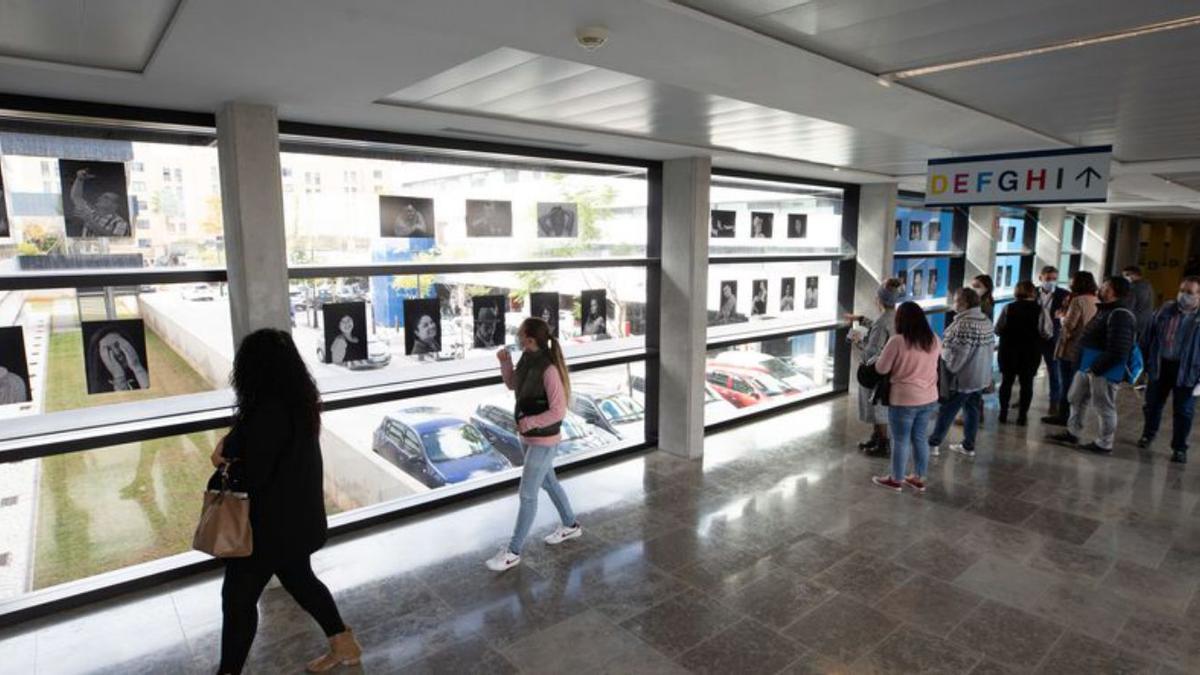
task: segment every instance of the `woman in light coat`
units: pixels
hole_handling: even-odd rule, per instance
[[[1057,415],[1042,418],[1043,423],[1065,426],[1069,418],[1070,408],[1068,393],[1076,371],[1080,341],[1085,328],[1097,312],[1097,296],[1098,286],[1092,272],[1080,271],[1072,275],[1069,289],[1071,293],[1062,313],[1062,325],[1054,356],[1061,370],[1061,395]]]
[[[873,320],[857,315],[846,315],[848,320],[858,322],[868,329],[865,334],[851,332],[851,338],[859,354],[860,363],[870,363],[876,360],[882,352],[885,345],[895,332],[895,308],[904,295],[904,285],[898,278],[888,278],[881,284],[876,293],[876,305],[881,314]],[[860,387],[858,393],[858,412],[860,421],[873,425],[873,434],[869,439],[859,444],[859,449],[872,456],[888,456],[890,452],[887,407],[871,402],[873,391]]]

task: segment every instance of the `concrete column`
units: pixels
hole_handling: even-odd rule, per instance
[[[1058,268],[1065,240],[1071,235],[1063,230],[1066,213],[1065,207],[1053,206],[1038,209],[1038,224],[1035,242],[1035,253],[1034,274],[1040,273],[1042,268],[1048,265]],[[1065,281],[1068,270],[1060,270],[1060,275]]]
[[[1111,224],[1111,215],[1106,213],[1089,213],[1086,218],[1083,241],[1081,249],[1081,270],[1092,272],[1096,277],[1099,283],[1109,272],[1106,266],[1107,248],[1109,244]]]
[[[668,160],[663,166],[663,214],[661,270],[661,313],[660,344],[670,347],[660,349],[659,416],[659,448],[681,457],[698,458],[703,455],[704,435],[704,394],[703,390],[707,327],[706,315],[711,159],[704,157]]]
[[[998,206],[973,206],[969,209],[967,238],[965,254],[965,272],[964,285],[969,286],[970,279],[981,274],[991,275],[995,270],[999,210]]]
[[[1114,219],[1110,219],[1110,240],[1112,244],[1112,253],[1111,260],[1113,268],[1110,273],[1119,273],[1124,267],[1138,264],[1138,257],[1141,239],[1142,222],[1138,218],[1126,216],[1120,216]],[[1178,257],[1182,260],[1187,256],[1179,255]],[[1145,269],[1142,274],[1147,274]]]
[[[273,106],[228,101],[217,113],[218,144],[226,254],[229,282],[230,307],[235,345],[246,335],[260,328],[268,327],[289,330],[287,261],[281,180],[277,114]]]
[[[856,255],[855,289],[853,313],[872,317],[877,313],[875,304],[877,289],[882,281],[892,276],[895,241],[894,223],[897,211],[898,184],[894,183],[861,184],[860,191]]]

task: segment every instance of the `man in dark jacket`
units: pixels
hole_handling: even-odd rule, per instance
[[[1129,281],[1131,288],[1128,304],[1129,309],[1134,313],[1137,323],[1139,341],[1147,336],[1151,322],[1154,316],[1155,296],[1153,285],[1143,277],[1140,267],[1131,265],[1124,268],[1123,273],[1124,278]],[[1141,348],[1147,349],[1144,343]]]
[[[1200,380],[1200,330],[1196,330],[1200,306],[1200,276],[1188,276],[1181,282],[1176,300],[1168,302],[1155,314],[1147,335],[1142,341],[1147,347],[1146,369],[1148,380],[1144,410],[1144,427],[1138,446],[1144,449],[1151,444],[1159,428],[1167,397],[1173,397],[1172,462],[1186,463],[1187,440],[1191,430],[1195,405],[1194,391]]]
[[[1071,410],[1067,431],[1049,436],[1050,440],[1073,445],[1079,443],[1089,407],[1095,408],[1099,421],[1099,433],[1095,441],[1082,446],[1086,450],[1106,454],[1112,451],[1117,424],[1116,395],[1120,378],[1110,379],[1105,375],[1115,367],[1126,365],[1137,338],[1136,318],[1129,308],[1130,284],[1124,277],[1109,277],[1100,289],[1098,311],[1086,327],[1080,343],[1080,363],[1090,356],[1095,356],[1087,369],[1081,368],[1073,380],[1069,394]]]
[[[1062,323],[1057,313],[1063,309],[1070,292],[1058,286],[1059,271],[1053,266],[1044,266],[1040,273],[1037,300],[1042,312],[1040,326],[1042,334],[1041,355],[1047,369],[1050,401],[1049,416],[1057,416],[1060,412],[1058,403],[1062,398],[1062,388],[1071,384],[1068,382],[1062,382],[1059,361],[1054,357]]]

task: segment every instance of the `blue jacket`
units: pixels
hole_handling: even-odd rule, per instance
[[[1160,308],[1151,321],[1144,343],[1146,347],[1146,371],[1150,381],[1158,381],[1161,356],[1165,346],[1164,342],[1168,325],[1172,319],[1181,313],[1175,301],[1169,301]],[[1180,363],[1178,378],[1174,386],[1192,388],[1200,381],[1200,332],[1197,328],[1200,316],[1190,324],[1185,334],[1177,335],[1176,339],[1181,341],[1179,349]]]

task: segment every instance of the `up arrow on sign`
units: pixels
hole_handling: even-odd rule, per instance
[[[1112,146],[1091,147],[983,155],[928,160],[925,205],[931,206],[1106,202]]]

